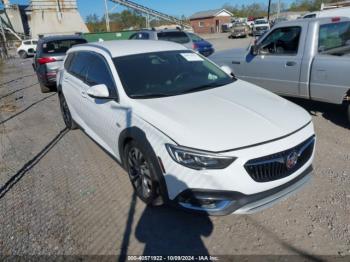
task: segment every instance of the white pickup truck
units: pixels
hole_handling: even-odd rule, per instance
[[[341,17],[328,18],[304,19],[280,23],[260,39],[254,45],[244,49],[234,49],[218,52],[210,58],[218,64],[230,66],[237,77],[260,86],[280,95],[286,96],[297,97],[336,104],[342,104],[347,107],[348,118],[350,122],[350,19]]]

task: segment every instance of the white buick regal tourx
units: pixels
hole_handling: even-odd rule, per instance
[[[180,207],[216,215],[251,213],[266,207],[294,192],[307,182],[311,175],[315,143],[315,135],[310,115],[300,107],[259,87],[234,78],[226,68],[220,68],[205,58],[176,43],[157,41],[129,40],[80,45],[70,49],[58,77],[58,93],[64,121],[69,129],[79,127],[124,166],[138,197],[148,204],[153,205],[172,203]]]

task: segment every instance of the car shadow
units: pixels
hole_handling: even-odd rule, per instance
[[[350,124],[347,119],[347,114],[346,109],[344,106],[326,103],[322,102],[306,100],[297,98],[284,97],[287,99],[297,104],[307,110],[311,115],[316,116],[318,112],[319,113],[323,116],[322,117],[328,120],[337,125],[347,129],[350,129]]]
[[[144,244],[144,248],[143,255],[179,255],[183,256],[188,255],[210,255],[201,238],[210,236],[213,230],[213,224],[208,215],[204,214],[198,214],[194,215],[190,212],[186,212],[180,209],[166,206],[156,207],[146,206],[140,218],[136,223],[135,236],[137,240]],[[129,212],[124,233],[119,261],[126,261],[130,237],[132,233],[132,226],[134,217],[136,202],[136,196],[134,192],[130,205]],[[174,178],[171,179],[177,180],[177,183],[183,183]]]
[[[299,256],[293,259],[291,260],[293,261],[313,261],[318,262],[327,261],[317,256],[316,256],[308,252],[293,245],[282,239],[275,233],[271,230],[259,223],[250,216],[248,215],[246,218],[248,223],[251,224],[263,232],[266,236],[270,238],[274,241],[279,244],[285,249]],[[278,256],[276,256],[277,260],[276,261],[278,260]],[[289,261],[288,258],[287,261]]]

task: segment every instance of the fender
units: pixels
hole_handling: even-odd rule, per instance
[[[128,127],[121,132],[118,141],[118,147],[120,156],[120,160],[123,167],[126,168],[125,164],[124,153],[124,149],[127,142],[131,140],[135,140],[142,145],[145,150],[147,155],[154,156],[150,158],[153,159],[153,164],[156,168],[156,178],[160,188],[160,192],[166,204],[169,201],[167,188],[163,172],[159,162],[158,157],[154,151],[146,136],[145,132],[141,129],[137,127]]]

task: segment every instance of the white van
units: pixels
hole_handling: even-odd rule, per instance
[[[341,17],[350,17],[350,7],[343,7],[341,8],[337,8],[320,11],[312,12],[313,13],[308,13],[302,17],[305,19],[305,18],[309,18],[328,17],[336,17],[334,16]]]

